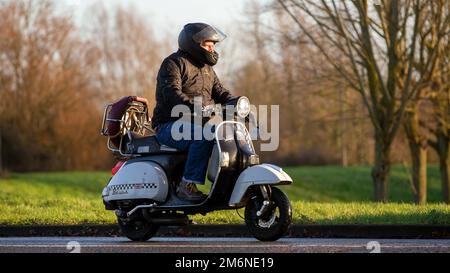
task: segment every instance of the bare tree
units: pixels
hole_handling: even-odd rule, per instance
[[[97,46],[101,58],[97,68],[96,75],[99,84],[98,88],[106,95],[108,100],[113,100],[126,95],[137,95],[149,98],[149,103],[154,104],[154,92],[156,84],[156,74],[162,61],[162,45],[157,41],[149,24],[142,15],[139,14],[133,6],[126,8],[120,7],[111,13],[100,4],[95,4],[92,9],[93,24],[91,30],[91,35],[93,43]]]
[[[349,163],[366,162],[367,139],[370,129],[367,125],[368,118],[363,108],[361,99],[352,92],[348,92],[349,87],[326,61],[317,49],[309,43],[305,36],[300,34],[298,28],[292,28],[291,19],[281,10],[273,10],[270,6],[251,1],[245,11],[246,17],[243,39],[249,47],[246,63],[235,75],[233,89],[251,97],[252,102],[256,104],[280,104],[280,114],[280,145],[276,153],[263,153],[264,158],[284,165],[323,164]],[[339,59],[339,53],[332,56]]]
[[[435,149],[439,157],[439,161],[442,185],[443,199],[448,205],[450,202],[450,38],[449,40],[450,31],[447,31],[447,35],[443,43],[440,48],[440,56],[439,63],[435,68],[432,84],[429,92],[429,97],[433,107],[434,125],[431,129],[428,122],[421,125],[427,127],[433,136],[429,141],[431,147]],[[447,6],[442,12],[448,16],[450,5],[447,1]]]
[[[1,127],[6,146],[5,153],[8,159],[7,166],[19,169],[35,169],[44,168],[51,169],[61,165],[58,157],[65,158],[68,154],[62,154],[60,148],[60,141],[71,141],[69,137],[54,124],[62,116],[71,119],[71,111],[76,104],[83,103],[84,107],[89,107],[90,103],[81,101],[90,95],[87,90],[87,77],[83,73],[83,68],[78,57],[83,52],[85,47],[76,34],[76,28],[69,17],[57,15],[53,3],[49,1],[40,1],[24,0],[3,2],[0,6],[0,63],[1,68],[0,75],[0,92],[4,106],[0,109],[1,115]]]
[[[278,0],[279,5],[294,21],[303,32],[321,52],[353,89],[359,93],[362,97],[374,128],[375,140],[375,157],[372,175],[374,186],[374,200],[387,203],[389,194],[389,175],[391,164],[390,154],[394,138],[401,124],[407,105],[417,93],[429,80],[437,60],[437,47],[431,48],[422,68],[414,65],[418,57],[419,36],[423,23],[422,17],[425,8],[430,3],[416,0],[396,1],[374,1],[360,0],[344,1],[324,0],[320,1],[304,0]],[[336,60],[330,52],[326,50],[324,44],[331,45],[345,57],[345,63]],[[448,18],[438,26],[436,38],[440,41],[445,35],[445,30],[449,23]]]
[[[448,45],[447,38],[450,28],[448,25],[449,9],[449,1],[439,0],[429,2],[423,9],[421,18],[422,22],[419,32],[419,37],[418,56],[417,61],[412,65],[416,66],[419,73],[428,72],[423,69],[427,64],[427,61],[431,58],[433,54],[436,55],[436,62],[432,69],[432,73],[426,77],[431,79],[422,86],[411,100],[405,115],[404,126],[408,141],[412,160],[412,177],[414,188],[414,198],[416,203],[421,204],[426,204],[427,176],[427,153],[429,140],[429,136],[424,128],[429,127],[429,122],[426,121],[429,117],[427,102],[424,98],[433,94],[432,87],[433,83],[440,78],[445,69],[442,64],[445,59],[445,52],[449,50]],[[442,104],[442,102],[437,103]]]
[[[2,142],[2,159],[6,167],[16,170],[97,169],[110,165],[111,156],[105,148],[105,140],[99,134],[102,106],[107,102],[111,102],[125,95],[137,95],[150,97],[149,101],[153,103],[156,73],[161,60],[160,45],[154,37],[149,23],[131,7],[127,9],[121,8],[111,12],[99,6],[90,15],[90,27],[81,30],[74,22],[72,17],[59,11],[52,0],[0,0],[0,127]]]

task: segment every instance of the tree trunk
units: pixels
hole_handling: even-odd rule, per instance
[[[450,204],[450,162],[449,154],[450,150],[450,141],[448,137],[443,134],[438,134],[438,149],[437,151],[439,156],[440,166],[441,181],[442,185],[443,198],[445,203]]]
[[[426,204],[427,192],[427,151],[428,143],[426,137],[422,136],[419,129],[418,106],[416,104],[412,111],[405,114],[404,126],[409,146],[412,164],[412,182],[414,189],[413,193],[414,197],[414,202],[417,204],[422,205]]]
[[[339,118],[339,135],[341,150],[341,166],[344,167],[348,167],[348,162],[347,143],[346,139],[347,127],[347,122],[344,114],[346,109],[345,108],[346,95],[344,87],[341,85],[339,85],[339,99],[340,103]]]
[[[389,176],[391,164],[390,159],[390,144],[385,143],[384,138],[379,136],[375,136],[375,159],[374,166],[372,170],[372,177],[374,185],[374,201],[379,202],[387,203],[389,198]]]
[[[412,176],[413,184],[415,189],[414,194],[414,202],[417,204],[422,205],[426,204],[427,196],[427,147],[418,143],[414,141],[410,141],[409,145],[410,149],[412,162]]]
[[[443,197],[445,203],[450,204],[450,161],[447,157],[447,159],[440,160],[440,169],[442,185]]]

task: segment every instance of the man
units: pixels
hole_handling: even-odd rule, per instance
[[[206,196],[197,189],[196,184],[204,184],[209,159],[213,146],[213,141],[205,139],[203,134],[201,140],[195,140],[193,132],[196,128],[191,125],[191,139],[175,140],[171,133],[173,124],[179,117],[171,117],[172,108],[180,104],[187,105],[192,113],[194,108],[193,102],[195,97],[201,97],[203,106],[217,103],[225,104],[234,98],[229,91],[223,88],[212,67],[217,63],[219,57],[215,49],[215,44],[223,40],[225,36],[222,32],[204,23],[192,23],[184,26],[178,37],[179,50],[166,58],[161,65],[157,78],[156,99],[156,105],[153,112],[152,125],[155,130],[158,141],[162,144],[176,148],[182,151],[188,151],[188,156],[182,179],[177,190],[178,197],[192,201],[202,200]]]

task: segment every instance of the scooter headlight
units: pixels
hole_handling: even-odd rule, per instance
[[[244,96],[241,96],[238,100],[236,106],[238,116],[239,116],[242,118],[244,118],[248,116],[250,112],[250,103],[248,98]]]

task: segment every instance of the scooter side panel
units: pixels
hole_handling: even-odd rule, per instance
[[[118,200],[145,199],[149,199],[160,202],[164,201],[168,193],[168,180],[164,171],[158,164],[147,161],[140,162],[134,162],[125,164],[112,178],[109,183],[102,192],[103,199],[107,202]]]
[[[271,164],[262,164],[250,167],[244,170],[239,176],[229,201],[229,206],[238,206],[246,192],[249,187],[255,185],[272,185],[283,184],[281,185],[291,184],[293,181],[291,177],[279,167]]]

